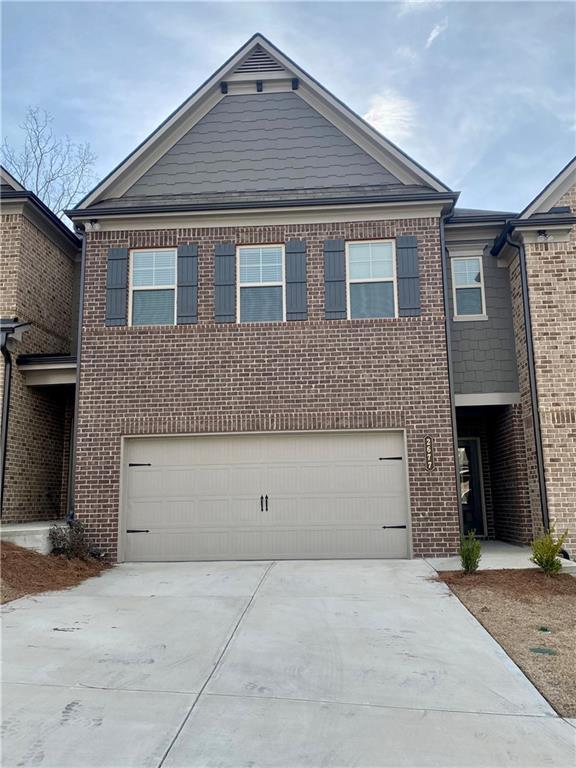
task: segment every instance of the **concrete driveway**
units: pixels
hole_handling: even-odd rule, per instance
[[[499,647],[445,586],[431,580],[434,570],[423,561],[284,562],[139,564],[123,565],[72,590],[19,600],[5,607],[3,633],[3,766],[106,767],[284,766],[291,768],[329,766],[458,766],[539,766],[573,766],[576,729],[559,717]]]

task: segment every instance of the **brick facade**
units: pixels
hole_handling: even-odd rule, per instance
[[[525,448],[527,501],[527,511],[526,515],[530,522],[525,522],[531,530],[528,538],[531,539],[542,531],[542,517],[534,425],[526,341],[526,330],[524,316],[519,257],[515,255],[510,265],[510,279],[512,296],[513,316],[521,407],[518,416],[521,420],[523,439]]]
[[[458,545],[459,533],[448,382],[438,222],[437,218],[397,221],[231,228],[88,233],[87,238],[76,478],[76,515],[87,524],[94,540],[114,558],[117,548],[121,436],[129,434],[173,434],[280,430],[405,428],[407,436],[414,555],[452,554]],[[422,313],[420,317],[378,320],[328,321],[324,319],[323,241],[340,237],[349,240],[394,237],[401,234],[417,235],[420,255]],[[308,268],[308,321],[238,325],[214,324],[213,294],[214,245],[219,242],[247,244],[284,242],[292,238],[306,239]],[[105,327],[106,263],[108,247],[173,247],[184,241],[199,244],[199,300],[197,325],[169,327]],[[425,470],[424,436],[434,437],[436,466],[430,473]]]
[[[74,263],[50,238],[22,213],[3,213],[1,217],[2,261],[0,267],[1,317],[15,317],[33,324],[18,344],[13,356],[12,382],[3,511],[3,522],[24,522],[46,519],[55,519],[61,517],[63,456],[65,443],[63,424],[71,393],[63,387],[40,388],[27,386],[16,365],[16,356],[28,353],[70,353],[72,322]]]
[[[508,405],[491,409],[488,451],[490,459],[490,467],[492,498],[495,511],[494,520],[494,532],[497,539],[516,544],[529,544],[533,537],[533,525],[531,513],[526,454],[526,448],[521,405]]]
[[[525,244],[537,384],[546,482],[550,519],[559,532],[569,531],[567,547],[572,556],[576,556],[576,227],[572,227],[568,241],[529,242]],[[568,206],[576,212],[576,185],[555,204],[559,206]]]

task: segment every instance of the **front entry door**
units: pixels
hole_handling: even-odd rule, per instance
[[[475,438],[459,439],[459,447],[458,451],[459,457],[460,485],[461,502],[464,534],[474,529],[477,536],[486,536],[485,528],[483,494],[479,445],[479,440]]]

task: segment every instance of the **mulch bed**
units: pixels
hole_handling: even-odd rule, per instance
[[[537,569],[507,570],[483,570],[469,575],[459,572],[440,572],[437,577],[445,582],[477,619],[484,626],[547,699],[561,716],[576,717],[576,578],[565,572],[551,578]]]
[[[64,589],[75,586],[90,577],[99,575],[111,565],[93,558],[83,559],[68,559],[64,556],[44,555],[18,546],[10,542],[2,541],[0,548],[1,561],[0,580],[0,603],[4,603],[24,596],[48,591]]]

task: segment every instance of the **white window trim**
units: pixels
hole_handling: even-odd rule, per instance
[[[129,298],[128,315],[130,327],[169,327],[177,324],[177,271],[178,267],[177,258],[177,248],[134,248],[129,251]],[[140,253],[145,251],[154,252],[167,252],[174,253],[175,261],[174,267],[175,271],[176,282],[172,285],[152,286],[133,286],[133,276],[134,272],[133,265],[133,256],[135,252]],[[174,320],[172,324],[142,324],[134,325],[132,316],[133,310],[133,293],[136,291],[145,291],[170,290],[174,290]]]
[[[246,325],[258,323],[273,323],[286,322],[287,313],[286,308],[286,281],[285,258],[285,245],[278,243],[267,243],[263,244],[245,244],[237,246],[236,251],[236,320],[238,324]],[[280,248],[282,253],[282,280],[270,282],[241,282],[240,271],[240,250],[249,248]],[[282,301],[283,305],[282,320],[245,321],[241,321],[241,288],[260,288],[263,287],[282,287]]]
[[[485,290],[483,268],[483,254],[477,255],[453,256],[450,260],[451,277],[452,283],[453,305],[454,312],[453,319],[455,322],[478,321],[489,320],[486,313]],[[479,314],[458,314],[457,295],[457,290],[469,288],[481,289],[482,312]],[[469,261],[473,259],[480,261],[480,284],[476,283],[456,286],[455,273],[453,266],[455,261]]]
[[[380,317],[372,319],[386,320],[398,318],[398,290],[397,275],[396,252],[395,240],[391,239],[384,240],[369,240],[347,241],[345,245],[346,296],[347,312],[347,319],[352,320],[363,320],[371,318],[352,318],[351,313],[350,286],[353,283],[367,283],[372,282],[376,283],[393,282],[394,315],[389,317]],[[388,278],[350,278],[349,261],[349,246],[357,244],[390,244],[392,247],[392,277]]]

